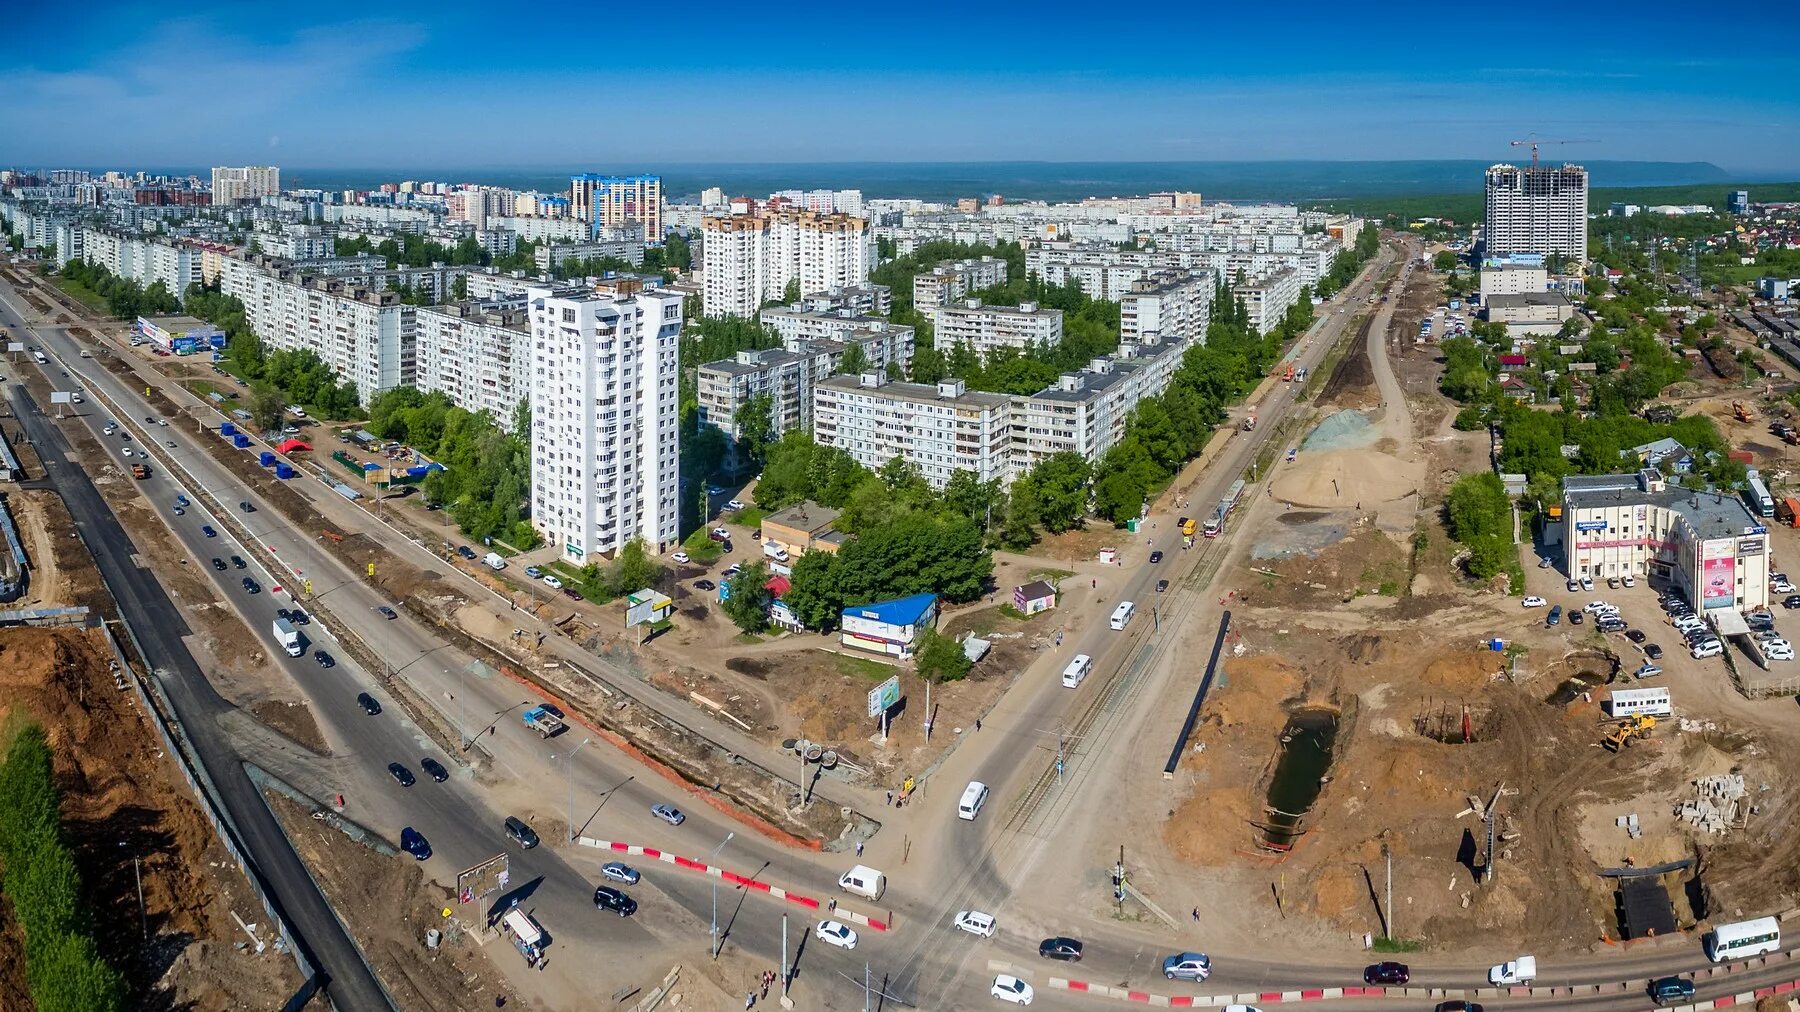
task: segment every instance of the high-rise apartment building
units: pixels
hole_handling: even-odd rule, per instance
[[[863,219],[841,214],[824,214],[787,209],[703,218],[704,311],[709,315],[753,316],[766,301],[783,299],[791,282],[796,282],[802,297],[838,288],[845,289],[865,285],[874,259],[873,239]]]
[[[1588,173],[1579,165],[1534,165],[1523,168],[1504,163],[1490,167],[1486,174],[1485,221],[1483,237],[1485,253],[1490,256],[1522,252],[1551,256],[1565,256],[1584,263],[1587,256]]]
[[[527,312],[468,300],[457,304],[418,308],[416,315],[416,386],[423,391],[442,391],[457,405],[471,412],[488,411],[500,428],[511,431],[518,405],[526,395],[531,369],[531,334]]]
[[[1749,194],[1747,190],[1735,190],[1729,192],[1727,196],[1727,210],[1729,214],[1741,216],[1749,213]]]
[[[273,166],[246,166],[242,167],[212,167],[212,204],[217,205],[229,205],[240,199],[280,194],[280,169]]]
[[[938,307],[959,301],[971,293],[1006,284],[1009,269],[1007,260],[987,256],[977,259],[968,259],[938,266],[915,276],[913,289],[914,307],[929,320]]]
[[[666,551],[678,541],[678,346],[683,323],[682,297],[625,280],[584,288],[535,287],[528,291],[532,358],[530,386],[533,523],[560,549],[564,558],[579,565],[641,538],[653,552]]]
[[[647,241],[658,242],[662,237],[662,180],[655,175],[610,176],[587,173],[572,176],[570,199],[570,216],[589,222],[592,230],[589,238],[598,238],[602,229],[617,229],[633,222],[641,224]]]
[[[1215,290],[1215,278],[1209,269],[1195,271],[1171,271],[1133,283],[1120,299],[1120,333],[1122,341],[1137,341],[1150,334],[1157,334],[1167,340],[1203,343],[1210,318],[1210,310]]]

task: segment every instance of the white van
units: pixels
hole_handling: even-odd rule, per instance
[[[1067,688],[1077,688],[1093,668],[1092,658],[1084,654],[1077,654],[1065,668],[1062,674],[1062,685]]]
[[[878,870],[862,865],[857,865],[842,875],[838,882],[839,888],[847,892],[872,900],[879,900],[885,889],[885,876]]]
[[[966,821],[973,821],[985,803],[989,793],[989,789],[984,783],[977,781],[971,781],[967,786],[959,801],[958,808],[959,818]]]
[[[1125,601],[1118,606],[1110,617],[1110,627],[1114,630],[1123,630],[1129,623],[1134,615],[1135,607],[1131,601]]]
[[[491,552],[484,557],[483,562],[490,568],[496,571],[503,570],[506,566],[505,560],[499,553]]]

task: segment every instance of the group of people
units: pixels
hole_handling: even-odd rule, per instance
[[[780,977],[774,970],[767,970],[760,975],[760,997],[766,999],[770,989]],[[758,992],[746,992],[745,1010],[752,1009],[759,997]]]

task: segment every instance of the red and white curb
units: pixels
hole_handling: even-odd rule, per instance
[[[1647,989],[1648,980],[1572,987],[1547,987],[1461,990],[1436,988],[1368,987],[1316,988],[1217,996],[1163,995],[1091,982],[1050,977],[1048,987],[1157,1007],[1218,1008],[1230,1005],[1261,1005],[1329,999],[1398,997],[1419,998],[1491,997],[1504,996],[1539,998]],[[1800,993],[1800,979],[1686,1005],[1664,1006],[1649,1012],[1694,1012],[1753,1005],[1759,998]]]
[[[657,849],[612,841],[600,840],[583,836],[578,838],[579,845],[653,859],[724,880],[812,910],[829,910],[831,916],[883,932],[891,930],[892,922],[853,911],[839,904],[835,905],[748,877],[724,868]]]

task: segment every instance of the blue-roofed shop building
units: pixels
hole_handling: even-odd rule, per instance
[[[1566,574],[1597,580],[1631,575],[1678,588],[1697,609],[1744,612],[1767,607],[1769,566],[1768,529],[1735,492],[1700,492],[1668,486],[1660,471],[1649,467],[1634,474],[1570,476],[1563,480],[1563,522],[1546,529],[1547,537],[1563,542]]]
[[[841,615],[841,641],[843,645],[903,659],[911,657],[919,638],[925,630],[934,627],[938,616],[937,595],[926,593],[844,609]]]

